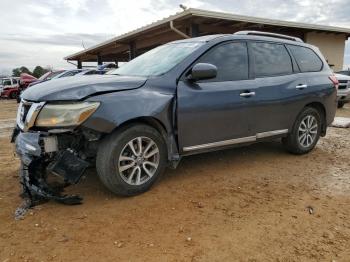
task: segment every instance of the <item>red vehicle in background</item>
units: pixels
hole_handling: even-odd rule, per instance
[[[19,78],[15,77],[9,77],[5,78],[2,78],[1,81],[0,86],[1,86],[0,90],[0,94],[1,98],[9,98],[14,99],[18,97],[19,93]]]
[[[27,88],[29,84],[30,84],[38,80],[38,79],[31,75],[26,73],[22,73],[20,76],[20,92]]]
[[[25,89],[32,83],[38,80],[37,78],[31,75],[26,73],[22,73],[20,76],[19,86],[18,91],[18,95],[16,97],[18,104],[20,101],[20,95],[24,89]]]

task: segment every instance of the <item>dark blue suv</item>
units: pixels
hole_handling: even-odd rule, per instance
[[[156,48],[138,57],[106,75],[100,75],[61,79],[43,83],[25,91],[18,111],[17,126],[13,138],[16,142],[17,151],[22,160],[22,183],[26,192],[31,196],[52,199],[67,203],[76,203],[79,199],[59,194],[47,184],[46,177],[53,173],[62,178],[66,184],[77,183],[87,167],[96,164],[98,175],[105,186],[117,194],[126,196],[138,194],[149,189],[168,165],[174,168],[183,156],[272,139],[280,138],[288,151],[297,154],[303,154],[312,150],[321,136],[325,136],[327,127],[334,119],[337,102],[337,81],[319,50],[315,47],[304,43],[298,38],[261,32],[244,31],[231,35],[213,35],[172,42]]]

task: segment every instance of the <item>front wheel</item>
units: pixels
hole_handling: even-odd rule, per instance
[[[163,138],[157,130],[149,126],[140,124],[134,125],[124,127],[103,140],[98,149],[96,164],[98,176],[104,185],[110,190],[118,195],[125,196],[130,196],[139,194],[148,190],[161,175],[164,171],[166,164],[166,159],[167,152],[165,143]]]
[[[310,152],[314,148],[318,141],[320,136],[321,131],[322,119],[320,114],[318,110],[311,107],[307,107],[300,113],[295,122],[291,131],[286,138],[283,138],[282,141],[288,151],[295,154],[304,154]]]

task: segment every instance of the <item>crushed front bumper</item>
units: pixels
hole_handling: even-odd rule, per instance
[[[21,159],[20,182],[23,188],[22,197],[30,201],[30,206],[33,206],[45,200],[54,200],[66,204],[81,204],[82,198],[76,195],[63,195],[63,189],[68,185],[77,183],[83,174],[85,170],[89,165],[88,162],[80,158],[74,150],[70,148],[60,149],[59,144],[59,140],[57,136],[42,132],[21,132],[17,127],[13,133],[12,140],[15,144],[17,154]],[[53,185],[48,182],[49,175],[56,175],[64,182],[57,185]]]

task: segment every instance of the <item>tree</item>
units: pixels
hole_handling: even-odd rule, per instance
[[[21,66],[23,67],[13,69],[12,71],[12,75],[16,77],[19,77],[21,73],[23,73],[32,74],[28,68],[24,66]]]
[[[12,76],[17,77],[19,77],[21,73],[20,69],[18,68],[16,68],[12,70]]]
[[[48,70],[43,68],[44,67],[38,66],[37,65],[33,71],[33,76],[37,78],[41,77],[41,76],[47,72],[48,72]]]

